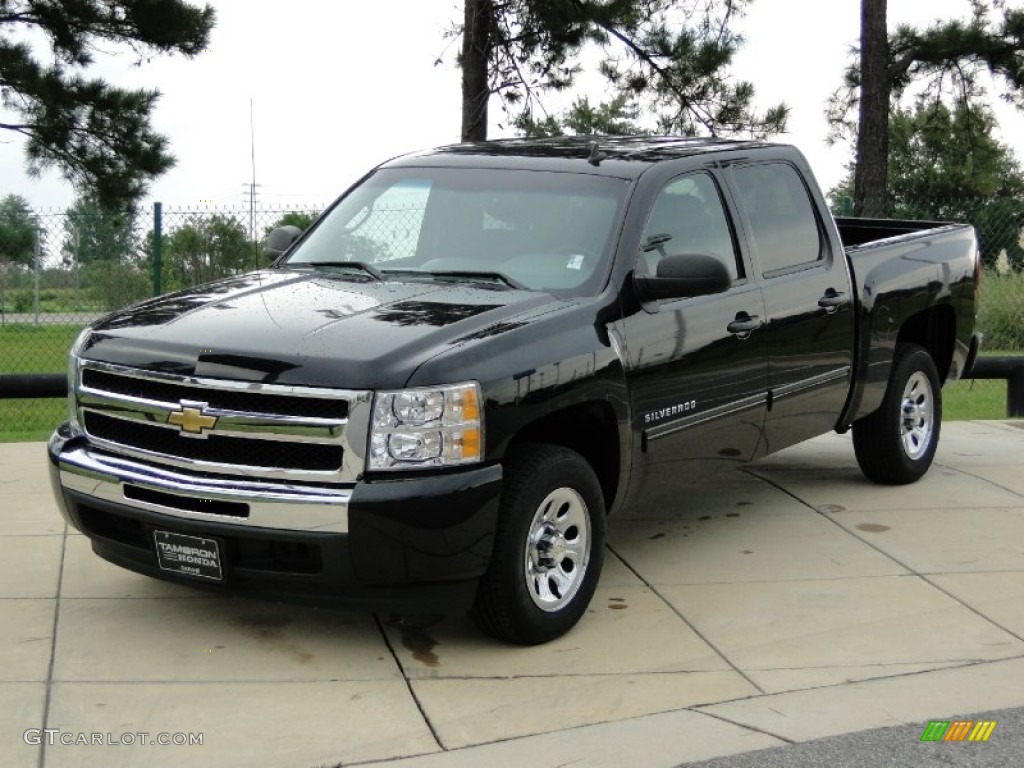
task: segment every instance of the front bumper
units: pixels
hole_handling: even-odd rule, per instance
[[[336,486],[299,484],[233,478],[192,472],[127,458],[93,448],[66,423],[48,441],[51,482],[61,511],[68,523],[90,538],[94,551],[108,561],[141,573],[186,584],[277,599],[312,599],[368,609],[408,612],[438,612],[467,609],[490,559],[501,483],[500,466]],[[157,530],[216,539],[221,545],[224,581],[213,583],[165,572],[157,566],[153,532]]]

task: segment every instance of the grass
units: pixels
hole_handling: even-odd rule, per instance
[[[77,325],[0,325],[0,374],[62,373],[66,370],[68,349],[81,328]],[[67,409],[65,399],[0,399],[0,442],[44,441],[65,416]]]
[[[981,281],[979,314],[977,320],[977,329],[985,334],[985,349],[999,348],[1010,350],[1024,350],[1024,272],[1016,272],[1008,275],[1000,276],[991,271],[986,271]]]
[[[78,325],[49,325],[10,324],[0,326],[0,374],[21,373],[60,373],[66,371],[68,349],[82,327]]]
[[[943,421],[970,420],[998,420],[1006,418],[1006,380],[961,380],[943,388]]]
[[[67,400],[62,399],[0,399],[0,442],[22,442],[46,440],[58,424],[67,418]]]
[[[102,303],[96,300],[84,286],[77,294],[74,288],[41,288],[39,292],[39,312],[46,313],[95,312],[104,311]],[[36,307],[33,288],[7,288],[4,292],[5,312],[10,313],[32,313]]]

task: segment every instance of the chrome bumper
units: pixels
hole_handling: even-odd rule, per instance
[[[52,468],[60,485],[64,490],[126,506],[189,520],[228,523],[244,528],[257,528],[329,533],[347,533],[349,526],[349,506],[352,488],[312,487],[260,480],[203,477],[92,451],[85,447],[63,445],[64,441],[51,439],[49,449]],[[175,496],[245,503],[250,513],[245,518],[189,510],[128,498],[124,492],[125,483]]]

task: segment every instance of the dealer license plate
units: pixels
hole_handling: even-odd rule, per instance
[[[154,535],[158,564],[162,570],[193,577],[215,580],[223,580],[219,545],[216,540],[161,531],[154,531]]]

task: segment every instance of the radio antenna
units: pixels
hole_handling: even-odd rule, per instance
[[[258,265],[259,257],[259,246],[257,242],[255,224],[256,179],[255,152],[254,114],[253,99],[250,97],[250,128],[251,162],[250,207],[250,236],[254,249],[254,255]]]

